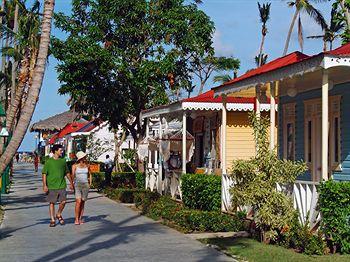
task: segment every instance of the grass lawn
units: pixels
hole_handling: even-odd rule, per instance
[[[337,254],[335,255],[313,256],[309,256],[297,253],[292,250],[288,249],[278,246],[272,245],[268,245],[264,244],[252,239],[246,238],[218,238],[214,239],[204,239],[200,241],[207,244],[212,244],[218,246],[222,249],[227,251],[240,261],[259,262],[268,262],[281,261],[285,262],[294,261],[315,261],[319,262],[328,261],[336,262],[341,261],[350,261],[350,255],[341,255]]]

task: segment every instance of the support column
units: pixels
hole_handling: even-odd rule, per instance
[[[275,146],[275,125],[276,119],[275,120],[276,113],[276,109],[275,111],[276,106],[275,97],[275,93],[278,88],[278,86],[279,82],[277,81],[275,82],[270,84],[270,149],[271,151],[274,150]]]
[[[145,119],[146,123],[145,122],[146,125],[146,138],[149,138],[149,118],[147,118]]]
[[[182,124],[182,173],[185,174],[186,172],[186,155],[187,137],[187,123],[186,111],[183,111]]]
[[[255,106],[255,112],[258,118],[260,117],[261,106],[260,105],[260,85],[257,85],[256,88]]]
[[[329,85],[328,72],[324,69],[322,80],[322,179],[324,180],[328,180],[328,127],[328,95]]]
[[[162,118],[160,115],[159,124],[159,149],[158,168],[158,172],[157,185],[157,189],[158,193],[162,194],[162,176],[163,160],[161,148],[161,143],[163,135],[162,124]]]
[[[222,114],[221,129],[221,164],[222,174],[225,175],[226,173],[226,135],[227,117],[226,98],[226,96],[223,96]]]

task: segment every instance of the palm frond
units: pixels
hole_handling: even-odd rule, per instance
[[[301,21],[301,17],[299,15],[298,22],[298,40],[302,53],[303,51],[303,46],[304,42],[303,33],[303,29]]]
[[[231,80],[233,78],[229,75],[227,74],[225,75],[220,75],[214,76],[213,81],[213,82],[217,83],[221,83],[222,84]]]
[[[316,23],[320,25],[323,30],[324,30],[327,28],[327,24],[321,12],[310,4],[309,1],[300,1],[300,7],[299,7],[301,11],[305,11]]]

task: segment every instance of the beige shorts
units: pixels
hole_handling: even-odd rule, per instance
[[[49,189],[49,190],[46,197],[47,202],[52,203],[61,202],[66,201],[66,197],[67,193],[65,189]]]
[[[86,201],[88,197],[89,188],[89,184],[87,183],[81,183],[77,182],[79,183],[75,183],[75,198],[78,199],[83,199],[81,200]]]

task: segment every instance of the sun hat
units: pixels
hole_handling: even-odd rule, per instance
[[[76,157],[77,157],[77,161],[78,161],[83,158],[87,156],[87,154],[82,151],[78,151],[80,152],[77,152]]]

